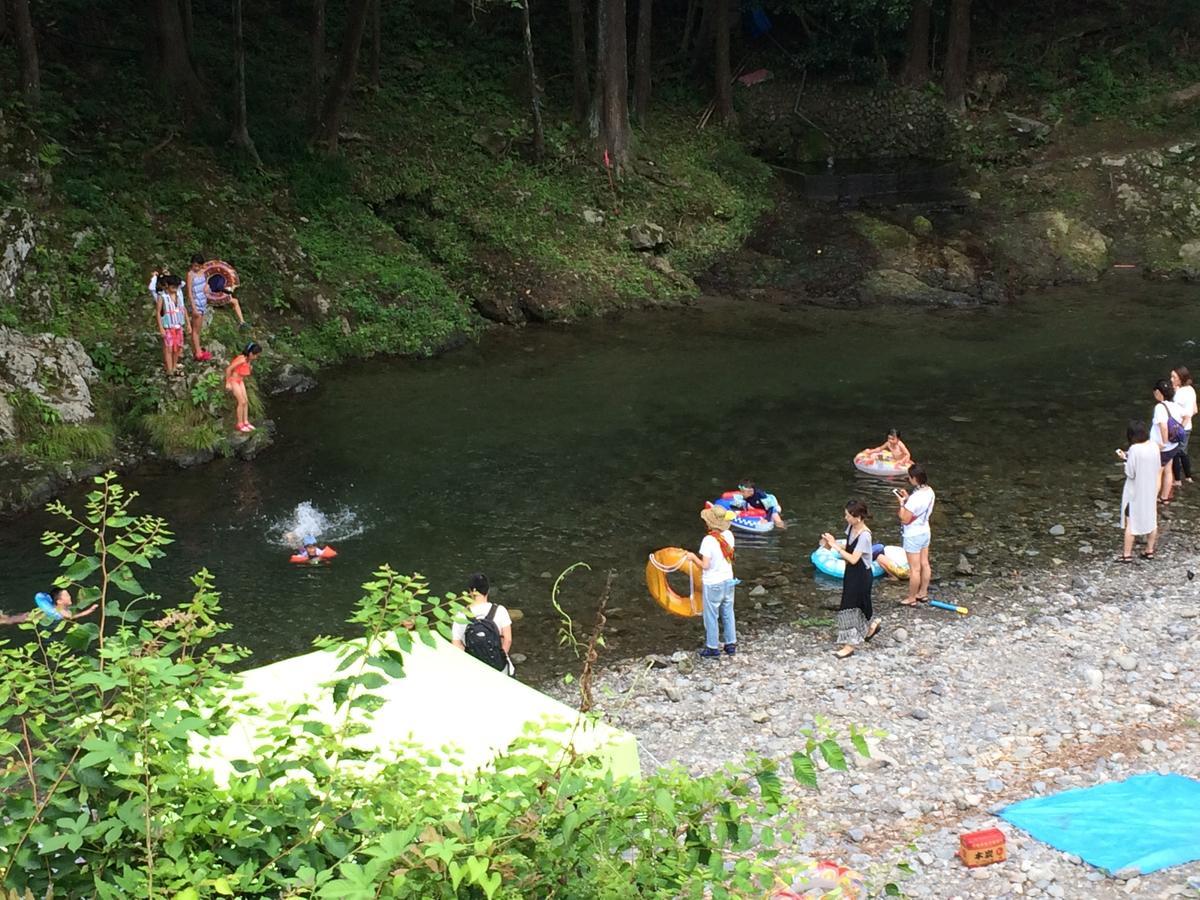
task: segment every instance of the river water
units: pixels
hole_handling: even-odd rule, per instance
[[[877,539],[899,542],[889,484],[858,475],[852,456],[897,425],[939,494],[932,559],[946,600],[961,588],[950,573],[963,550],[981,576],[1090,559],[1103,568],[1120,536],[1114,521],[1121,483],[1115,455],[1130,416],[1149,417],[1152,381],[1182,361],[1200,369],[1192,339],[1200,330],[1200,289],[1116,275],[1093,287],[1041,293],[1001,307],[961,310],[781,308],[712,298],[686,310],[647,312],[571,326],[496,331],[474,345],[433,361],[380,360],[328,373],[315,393],[271,404],[280,433],[277,445],[255,462],[224,461],[191,471],[146,467],[125,480],[142,494],[138,508],[168,518],[178,539],[146,583],[172,601],[183,599],[187,575],[206,565],[216,574],[233,637],[262,661],[305,651],[315,634],[347,632],[343,621],[373,567],[385,562],[404,572],[423,572],[435,593],[460,589],[468,572],[489,573],[497,600],[522,611],[513,648],[529,657],[521,674],[536,681],[574,667],[558,643],[559,620],[549,604],[551,577],[578,560],[593,567],[568,577],[560,600],[579,623],[588,623],[607,570],[615,570],[609,654],[692,649],[700,643],[700,622],[668,617],[647,598],[642,577],[648,551],[666,545],[696,546],[703,533],[697,514],[704,500],[749,477],[779,496],[790,529],[740,544],[737,575],[748,581],[782,571],[788,584],[772,589],[760,610],[741,588],[737,614],[751,651],[754,630],[812,615],[836,596],[837,586],[813,575],[807,559],[821,531],[838,529],[845,499],[862,495],[873,508]],[[0,527],[5,609],[19,609],[54,573],[37,540],[49,517],[34,513]],[[307,501],[332,520],[327,536],[341,554],[328,568],[290,567],[280,536],[298,505]]]

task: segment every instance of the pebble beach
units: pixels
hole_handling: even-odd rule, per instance
[[[884,628],[875,640],[846,661],[835,660],[832,623],[810,618],[741,634],[737,656],[704,661],[691,649],[614,663],[596,674],[595,697],[609,721],[637,735],[645,769],[676,763],[699,775],[755,752],[783,761],[803,744],[800,731],[822,717],[845,731],[851,724],[875,730],[869,758],[849,757],[848,772],[832,771],[820,760],[820,790],[811,792],[785,777],[787,789],[804,800],[806,835],[795,850],[811,858],[840,860],[867,875],[875,887],[895,881],[907,896],[937,898],[1165,898],[1200,894],[1200,861],[1142,876],[1132,872],[1105,873],[1035,840],[994,815],[1005,804],[1147,772],[1200,776],[1200,537],[1178,502],[1163,526],[1158,559],[1122,565],[1099,553],[1051,570],[980,579],[958,593],[971,610],[966,617],[932,608],[902,608],[903,584],[877,581],[873,597]],[[970,870],[956,856],[959,834],[998,826],[1007,837],[1008,861]],[[738,604],[787,602],[786,589],[748,583],[739,588]]]

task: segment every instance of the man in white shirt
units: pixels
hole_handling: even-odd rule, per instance
[[[495,669],[506,672],[511,676],[516,672],[509,655],[512,643],[512,621],[510,613],[504,606],[492,603],[488,596],[490,588],[488,578],[483,573],[475,573],[468,578],[467,593],[470,599],[469,610],[470,621],[452,624],[452,642],[455,647],[466,652]]]

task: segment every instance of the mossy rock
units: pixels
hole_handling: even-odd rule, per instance
[[[897,303],[941,307],[970,305],[976,301],[968,294],[930,286],[909,273],[891,269],[880,269],[870,272],[858,287],[859,300],[865,303]]]
[[[1103,234],[1088,224],[1068,216],[1058,209],[1027,214],[1000,228],[991,245],[999,264],[1010,280],[1026,286],[1096,281],[1109,267],[1110,240]]]

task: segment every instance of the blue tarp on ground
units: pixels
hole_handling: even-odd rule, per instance
[[[1142,874],[1200,859],[1200,782],[1180,775],[1143,774],[1121,781],[1030,799],[1005,807],[999,816],[1039,840],[1110,872],[1136,867]]]

